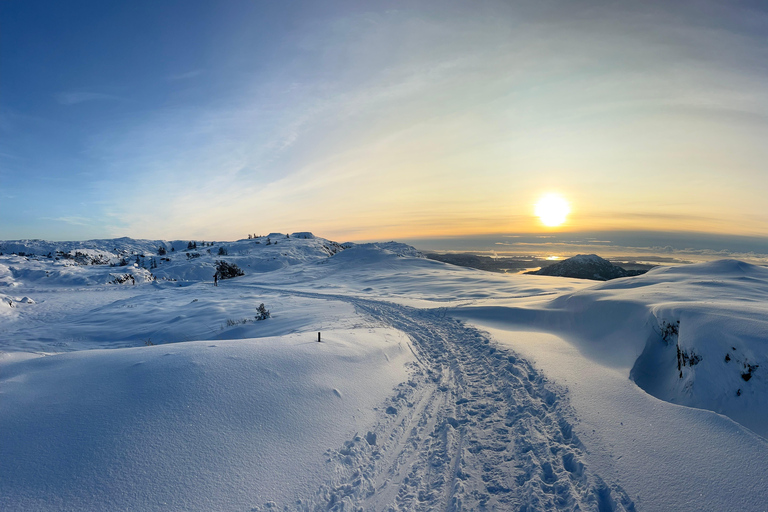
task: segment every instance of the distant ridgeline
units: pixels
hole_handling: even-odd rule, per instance
[[[527,274],[553,276],[594,280],[603,281],[624,277],[635,276],[646,273],[648,269],[632,270],[626,270],[619,266],[613,264],[597,255],[592,254],[590,255],[578,255],[542,268],[535,271],[525,272]]]

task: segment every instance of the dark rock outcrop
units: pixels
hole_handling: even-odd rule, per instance
[[[638,270],[628,271],[621,267],[614,265],[608,261],[596,255],[578,255],[540,269],[536,271],[527,272],[528,274],[554,276],[605,281],[617,278],[639,275],[646,272]]]

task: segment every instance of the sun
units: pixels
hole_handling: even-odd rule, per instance
[[[535,213],[544,225],[550,227],[555,227],[564,223],[570,211],[570,207],[568,202],[563,197],[558,194],[550,193],[541,197],[535,206]]]

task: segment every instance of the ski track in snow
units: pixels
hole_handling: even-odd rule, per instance
[[[422,310],[390,303],[340,296],[280,290],[309,298],[347,301],[377,322],[401,330],[409,336],[418,362],[413,365],[410,381],[400,385],[380,409],[380,420],[371,432],[357,434],[339,449],[326,452],[336,477],[316,492],[314,498],[281,508],[288,510],[321,511],[379,510],[383,511],[474,510],[565,511],[634,511],[636,505],[618,485],[610,486],[583,464],[584,450],[571,426],[572,413],[562,391],[547,381],[538,371],[511,351],[497,348],[486,334],[446,315],[445,309]],[[275,509],[279,505],[268,501],[264,509]]]

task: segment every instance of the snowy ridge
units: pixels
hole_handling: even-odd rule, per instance
[[[406,244],[395,242],[382,243],[344,244],[350,251],[337,255],[333,261],[336,264],[351,265],[365,265],[373,263],[378,263],[395,258],[420,258],[425,259],[424,255],[413,247]]]
[[[51,242],[39,240],[0,241],[0,282],[0,286],[10,285],[5,274],[18,275],[24,282],[45,278],[46,284],[59,284],[77,286],[130,283],[135,284],[150,282],[143,269],[149,270],[153,277],[169,281],[210,281],[216,271],[215,262],[222,259],[236,264],[247,272],[266,272],[297,264],[325,259],[353,245],[339,243],[317,237],[308,232],[299,232],[292,235],[276,233],[261,237],[230,242],[141,240],[124,238],[78,242]],[[80,266],[95,266],[104,269],[99,272],[79,270]]]

